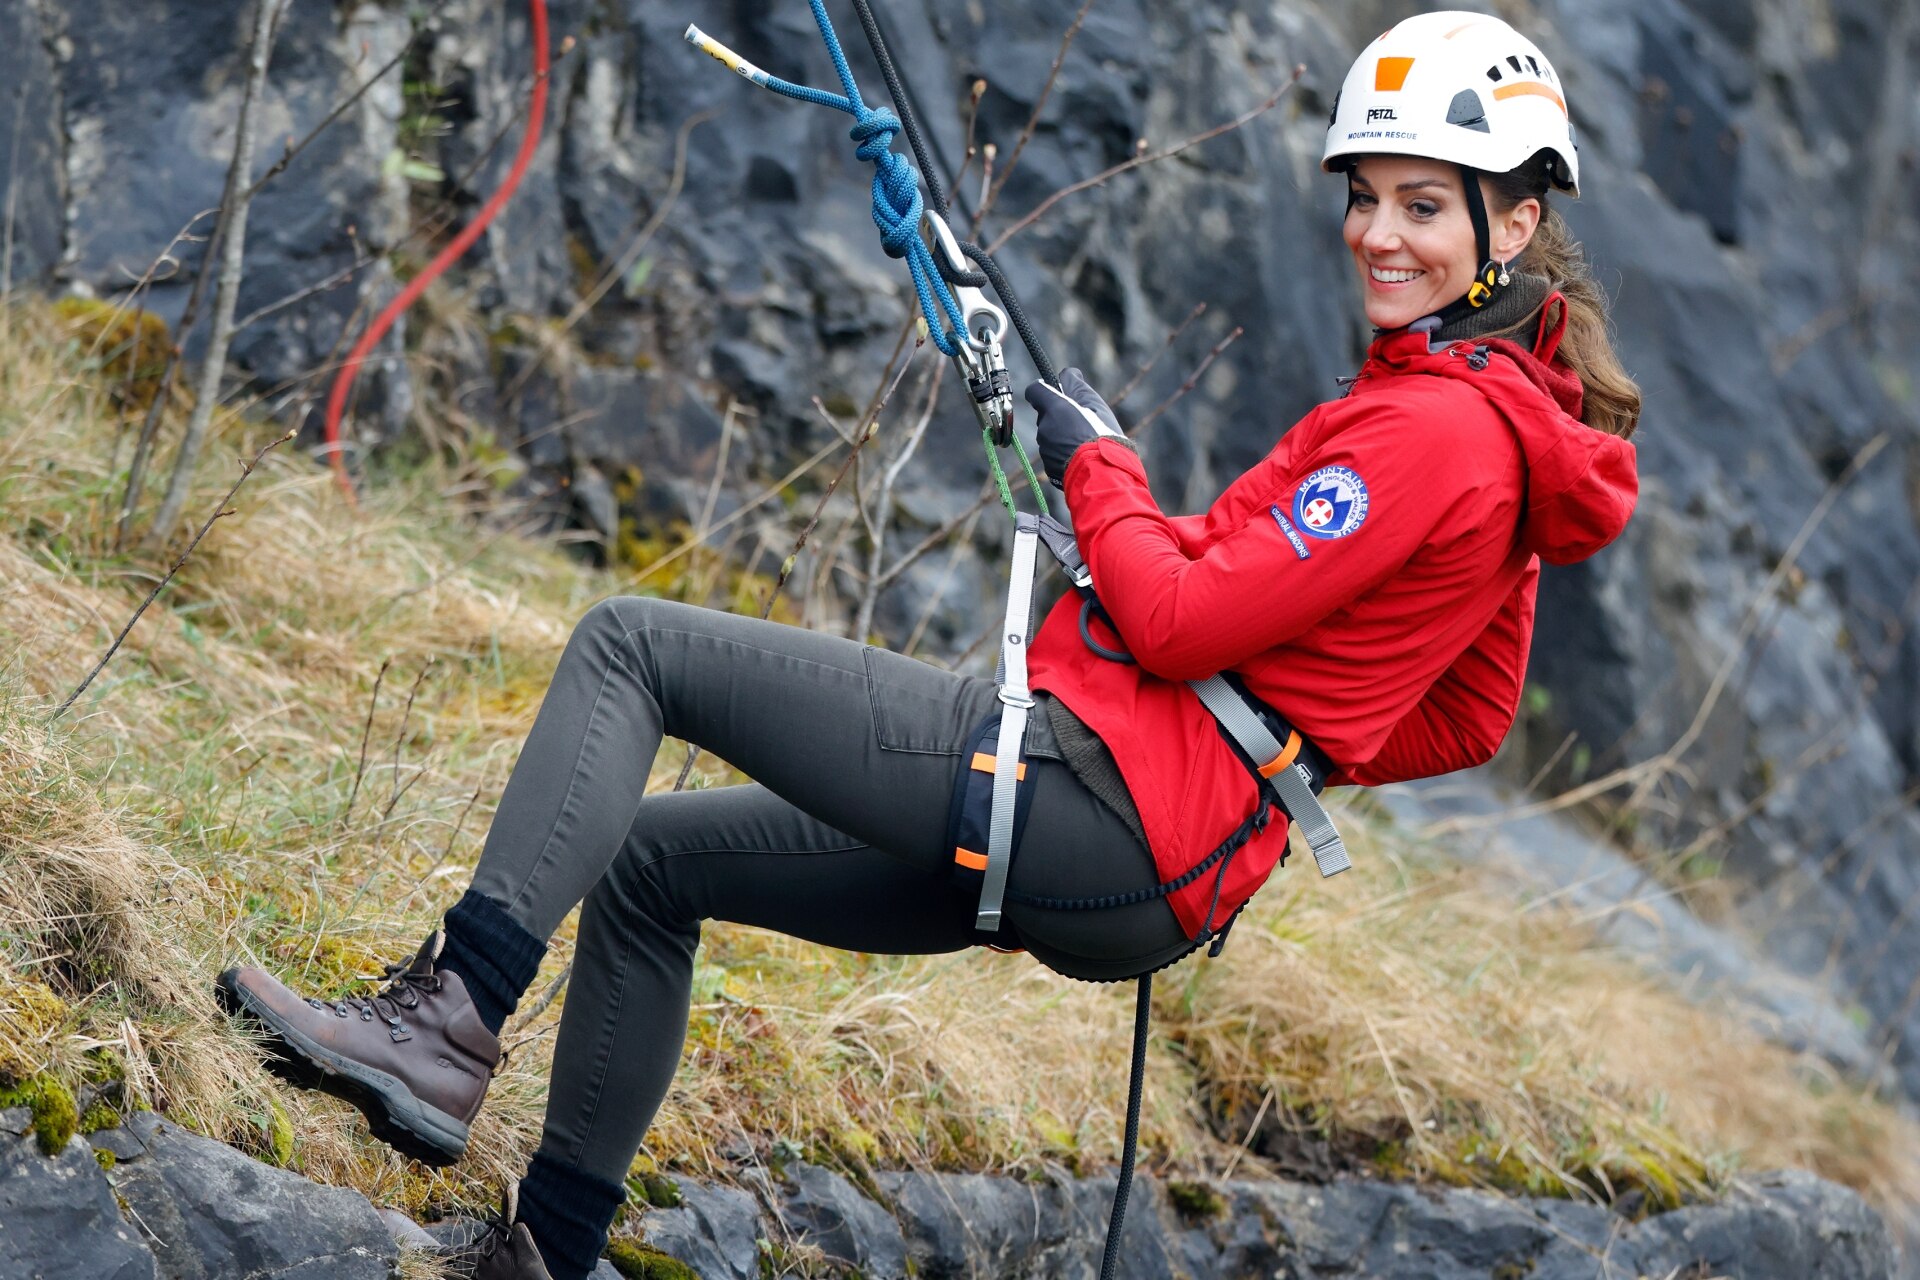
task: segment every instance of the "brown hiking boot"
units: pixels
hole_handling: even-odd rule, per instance
[[[447,1246],[433,1254],[445,1266],[447,1275],[455,1280],[552,1280],[526,1226],[518,1222],[517,1183],[508,1183],[504,1189],[501,1214],[481,1234],[467,1243]]]
[[[445,936],[436,929],[410,963],[387,967],[388,984],[372,996],[330,1001],[301,996],[257,966],[226,970],[217,981],[221,1002],[230,1014],[261,1026],[269,1035],[277,1072],[299,1086],[319,1088],[351,1102],[366,1115],[372,1134],[401,1152],[432,1165],[449,1165],[462,1156],[501,1051],[498,1038],[484,1026],[458,974],[433,969]]]

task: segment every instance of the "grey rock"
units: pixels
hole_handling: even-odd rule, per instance
[[[122,1217],[106,1178],[85,1141],[72,1141],[58,1157],[48,1158],[40,1150],[36,1138],[25,1133],[30,1120],[23,1110],[0,1111],[0,1275],[28,1280],[156,1280],[155,1259],[133,1226]]]
[[[382,1208],[377,1211],[381,1219],[387,1226],[394,1243],[402,1249],[433,1249],[440,1243],[411,1219],[396,1210]]]
[[[1363,1181],[1319,1185],[1249,1180],[1218,1187],[1226,1207],[1218,1216],[1189,1219],[1176,1210],[1155,1178],[1137,1180],[1119,1255],[1119,1275],[1130,1280],[1218,1280],[1254,1276],[1302,1280],[1485,1280],[1487,1276],[1551,1280],[1589,1280],[1596,1275],[1734,1275],[1746,1280],[1889,1280],[1899,1272],[1885,1224],[1854,1193],[1806,1174],[1785,1172],[1748,1179],[1724,1203],[1689,1207],[1633,1223],[1597,1206],[1557,1200],[1519,1200],[1477,1192]],[[828,1171],[790,1165],[779,1225],[766,1223],[745,1193],[734,1191],[725,1217],[712,1211],[716,1190],[683,1178],[689,1208],[647,1213],[645,1239],[714,1280],[743,1280],[755,1274],[752,1235],[805,1240],[868,1277],[920,1276],[932,1280],[1088,1280],[1098,1274],[1113,1189],[1112,1179],[1025,1179],[896,1171],[875,1176],[885,1209]]]
[[[30,281],[57,270],[64,248],[67,173],[61,124],[61,83],[39,2],[8,4],[0,14],[0,217],[11,223],[1,232],[10,242],[11,258],[0,264],[0,280],[14,284]]]
[[[811,1165],[793,1164],[784,1169],[780,1194],[781,1216],[797,1241],[819,1248],[829,1260],[857,1267],[861,1274],[879,1280],[893,1280],[906,1277],[906,1247],[899,1227],[889,1215],[839,1174]]]
[[[705,1280],[757,1280],[760,1275],[759,1241],[766,1233],[755,1198],[739,1189],[680,1179],[681,1205],[672,1209],[649,1209],[642,1221],[642,1240],[690,1266]]]
[[[288,1171],[271,1168],[219,1143],[195,1135],[147,1112],[134,1115],[110,1140],[119,1158],[110,1174],[113,1187],[151,1238],[161,1280],[385,1280],[399,1251],[385,1222],[362,1195],[319,1185]]]

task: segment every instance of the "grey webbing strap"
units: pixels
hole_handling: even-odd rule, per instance
[[[1300,763],[1275,771],[1268,779],[1295,826],[1307,841],[1322,877],[1329,877],[1352,866],[1343,841],[1311,787]],[[1272,761],[1282,753],[1283,747],[1268,727],[1219,674],[1188,683],[1225,730],[1256,765]]]
[[[1011,857],[1017,805],[1018,772],[1028,715],[1034,704],[1029,687],[1026,652],[1032,608],[1032,593],[1039,542],[1037,517],[1022,512],[1017,518],[998,676],[998,698],[1004,703],[997,742],[987,857],[975,926],[985,932],[998,932]]]

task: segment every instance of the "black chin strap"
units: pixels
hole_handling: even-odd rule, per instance
[[[1506,273],[1504,266],[1492,257],[1490,224],[1477,170],[1465,165],[1459,165],[1468,210],[1475,233],[1477,258],[1480,263],[1474,280],[1464,295],[1437,313],[1441,329],[1488,306],[1506,285],[1502,278]]]

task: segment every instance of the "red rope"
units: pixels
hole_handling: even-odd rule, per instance
[[[466,253],[510,200],[525,175],[540,142],[548,96],[549,44],[546,0],[529,0],[533,40],[534,77],[527,129],[507,178],[471,223],[433,259],[381,313],[353,347],[331,390],[326,413],[325,434],[328,455],[334,474],[350,503],[356,502],[353,486],[344,464],[340,441],[342,420],[350,392],[368,355],[403,313],[421,296],[428,286]]]

